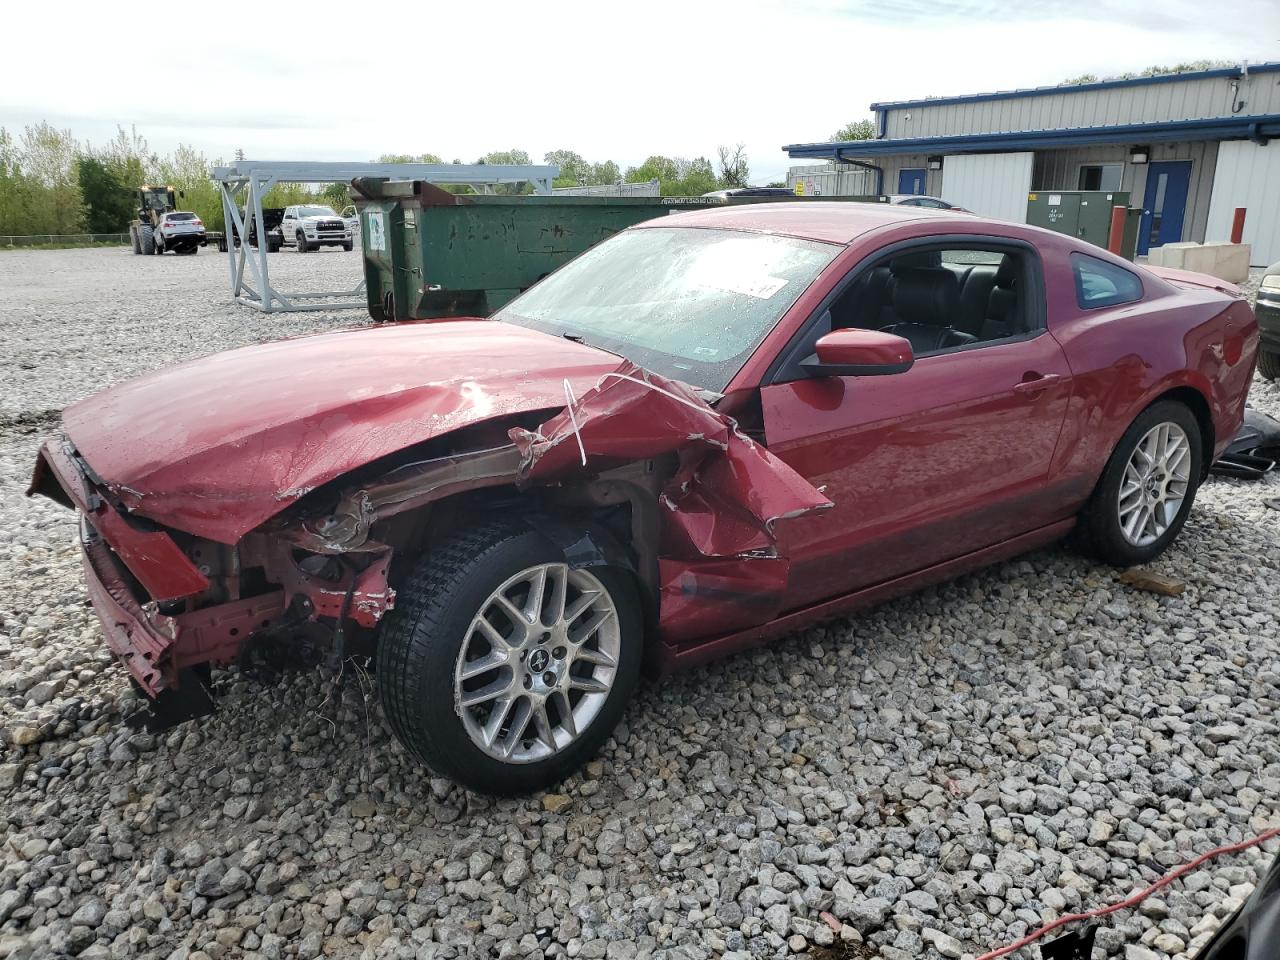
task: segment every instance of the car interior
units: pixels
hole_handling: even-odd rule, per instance
[[[1023,274],[1018,253],[966,249],[911,252],[897,255],[866,270],[831,306],[832,329],[849,327],[880,330],[906,338],[918,356],[1031,333],[1029,313],[1020,294],[1019,278]]]

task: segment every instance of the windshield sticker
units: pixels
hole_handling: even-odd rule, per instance
[[[757,299],[768,300],[778,293],[788,281],[784,278],[765,275],[760,277],[737,276],[725,276],[713,278],[700,278],[704,284],[729,292],[742,294]]]

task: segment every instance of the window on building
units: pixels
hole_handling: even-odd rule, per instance
[[[1082,165],[1079,170],[1079,189],[1091,191],[1119,191],[1121,188],[1124,163],[1109,163],[1105,164]]]
[[[1144,291],[1140,278],[1134,273],[1120,266],[1083,254],[1072,254],[1071,261],[1075,280],[1078,304],[1083,310],[1128,303],[1141,299]]]

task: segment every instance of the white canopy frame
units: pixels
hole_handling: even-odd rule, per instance
[[[487,193],[494,184],[531,183],[536,194],[550,194],[558,167],[539,165],[307,162],[277,161],[238,161],[232,165],[213,168],[209,177],[218,184],[223,204],[232,295],[236,303],[267,313],[365,308],[365,283],[363,278],[350,290],[321,292],[281,292],[271,284],[261,198],[278,182],[319,183],[347,182],[358,177],[382,177],[399,180],[424,180],[436,183],[471,185]],[[250,253],[248,237],[255,236],[260,240],[256,252]],[[242,240],[238,246],[233,240],[237,236]]]

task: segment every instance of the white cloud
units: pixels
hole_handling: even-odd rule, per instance
[[[6,11],[5,77],[0,93],[0,124],[11,127],[45,118],[94,142],[132,124],[161,151],[186,141],[214,158],[243,148],[250,157],[278,159],[368,159],[385,152],[433,152],[467,161],[491,149],[524,148],[537,160],[549,149],[570,147],[592,160],[614,159],[625,168],[652,153],[713,157],[718,143],[746,142],[756,181],[778,178],[789,163],[780,145],[822,139],[846,121],[867,115],[871,101],[1050,84],[1086,72],[1106,74],[1201,58],[1280,59],[1280,6],[1269,0],[1240,0],[1226,18],[1216,6],[1187,0],[1078,2],[967,0],[823,0],[719,2],[659,0],[648,5],[567,2],[552,6],[489,0],[482,4],[259,4],[225,19],[218,6],[79,3],[59,13],[65,25],[50,35],[49,9],[26,3]]]

